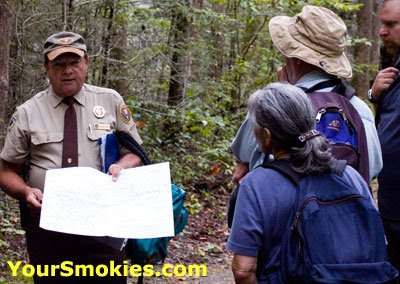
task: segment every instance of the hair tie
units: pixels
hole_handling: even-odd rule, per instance
[[[306,133],[301,135],[298,137],[299,141],[303,143],[304,142],[320,135],[320,132],[314,129]]]

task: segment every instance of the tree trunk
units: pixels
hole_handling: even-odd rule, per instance
[[[233,13],[233,17],[235,21],[236,25],[235,30],[232,34],[230,39],[231,43],[230,48],[230,58],[229,60],[230,64],[233,68],[233,73],[234,71],[233,78],[234,86],[231,91],[231,95],[233,99],[234,97],[235,104],[233,104],[233,107],[238,107],[241,103],[241,95],[242,91],[241,88],[242,80],[241,76],[240,71],[236,72],[235,68],[238,63],[237,61],[240,55],[240,48],[241,44],[240,39],[240,26],[238,22],[238,5],[240,4],[240,0],[234,0],[232,9],[231,13]],[[229,6],[227,10],[229,11]]]
[[[103,39],[104,53],[104,59],[102,71],[101,81],[101,85],[105,87],[108,87],[108,83],[107,85],[108,80],[107,76],[108,76],[109,59],[110,53],[110,47],[112,32],[114,22],[115,10],[115,1],[106,1],[105,8],[105,12],[104,16],[107,17],[107,11],[108,13],[108,21],[106,33]]]
[[[0,54],[0,99],[2,103],[0,105],[0,133],[5,133],[6,119],[6,104],[3,102],[7,102],[8,97],[9,79],[9,59],[10,45],[12,26],[12,15],[11,10],[8,5],[6,0],[0,0],[0,47],[1,45]],[[4,145],[3,144],[3,137],[1,134],[0,139],[0,146]]]
[[[379,18],[380,4],[380,0],[373,0],[373,4],[372,23],[372,36],[371,59],[371,64],[379,68],[379,64],[380,60],[379,61],[380,53],[380,49],[379,36],[378,36],[380,25]],[[372,86],[375,76],[376,75],[371,73],[370,75],[371,75],[369,79],[369,86]]]
[[[127,42],[128,26],[128,22],[124,21],[119,28],[115,30],[115,34],[112,36],[112,40],[116,44],[111,48],[110,53],[113,62],[109,65],[110,73],[114,74],[114,77],[108,79],[109,84],[108,84],[110,88],[114,89],[119,92],[123,96],[128,95],[129,79],[125,77],[127,77],[128,71],[127,64],[125,63],[126,57],[126,52],[128,44]]]
[[[371,63],[371,46],[361,43],[356,45],[355,50],[355,60],[360,68],[360,72],[355,72],[353,80],[353,85],[357,92],[359,97],[366,98],[366,95],[369,88],[369,73],[368,68]],[[358,28],[357,37],[360,38],[364,38],[370,41],[372,40],[372,16],[373,0],[363,0],[363,5],[357,14],[357,24]]]
[[[63,30],[66,31],[73,31],[73,25],[69,20],[70,17],[73,12],[75,11],[74,0],[64,0],[62,4],[62,14]]]
[[[221,31],[218,23],[213,23],[211,26],[212,36],[211,40],[212,48],[212,52],[211,57],[212,67],[210,76],[217,82],[219,81],[222,75],[223,70],[224,52],[224,48],[221,48],[224,46],[225,36]],[[213,10],[219,13],[223,14],[225,11],[225,6],[218,3],[212,3]]]
[[[173,24],[171,27],[173,46],[171,61],[170,82],[169,86],[168,101],[168,106],[176,106],[183,101],[185,96],[187,75],[190,70],[190,60],[187,55],[186,44],[189,32],[189,24],[185,9],[187,7],[177,7],[172,9]],[[190,3],[186,1],[183,3],[190,9]]]

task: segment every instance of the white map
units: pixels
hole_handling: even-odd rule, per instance
[[[89,167],[81,167],[47,170],[40,222],[40,227],[49,230],[67,233],[92,236],[107,236],[121,238],[154,238],[174,235],[174,229],[172,205],[171,186],[169,163],[162,163],[152,165],[122,170],[117,182],[113,182],[111,176]]]

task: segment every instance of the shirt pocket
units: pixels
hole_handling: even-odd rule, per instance
[[[31,162],[34,164],[43,168],[55,168],[61,166],[61,162],[63,139],[63,132],[33,132],[31,135]]]
[[[59,143],[63,141],[63,133],[61,132],[35,132],[31,134],[31,142],[34,146],[38,146],[43,144],[58,143]]]
[[[100,124],[94,124],[92,125],[91,126],[87,132],[87,136],[90,141],[93,142],[98,142],[99,139],[104,136],[108,134],[110,134],[114,132],[114,125],[111,123],[104,123]],[[101,128],[102,125],[103,126],[107,125],[110,128],[106,127]],[[100,128],[99,126],[97,125],[100,125]]]
[[[100,149],[99,140],[103,135],[108,134],[98,131],[93,131],[92,129],[87,131],[87,136],[88,140],[84,147],[87,148],[83,150],[84,160],[87,161],[91,161],[91,166],[93,166],[98,169],[100,169],[101,164],[100,153]]]
[[[93,124],[91,128],[86,132],[87,138],[88,143],[85,143],[85,149],[84,149],[82,154],[84,157],[83,161],[91,161],[91,164],[84,165],[89,166],[90,166],[100,170],[101,168],[101,153],[99,141],[101,137],[104,137],[108,134],[110,134],[114,132],[114,128],[112,124],[108,123],[110,124],[104,123],[104,125],[109,125],[112,127],[105,129],[98,129],[100,128],[95,129]]]
[[[89,128],[87,134],[89,140],[96,141],[101,137],[104,135],[111,133],[115,131],[115,119],[109,116],[104,117],[106,118],[97,119],[93,118],[89,120]]]

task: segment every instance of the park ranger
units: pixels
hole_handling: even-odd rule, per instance
[[[51,86],[46,90],[37,94],[17,108],[10,121],[6,135],[5,145],[0,154],[1,169],[0,174],[0,186],[9,195],[21,201],[29,255],[31,264],[37,265],[50,264],[60,265],[65,260],[87,265],[109,264],[111,260],[121,264],[126,258],[124,252],[111,247],[91,237],[67,234],[49,231],[39,228],[40,211],[46,170],[66,167],[83,166],[101,169],[99,139],[103,135],[117,131],[127,131],[139,144],[141,141],[131,115],[121,96],[114,90],[94,86],[84,83],[88,70],[88,60],[86,44],[82,36],[71,32],[60,32],[49,37],[44,44],[44,53],[45,67]],[[75,277],[39,277],[34,277],[35,283],[126,283],[126,277]],[[140,157],[121,148],[119,161],[109,167],[109,172],[116,180],[121,169],[135,167],[141,164]],[[22,178],[25,173],[29,173],[29,178]]]

